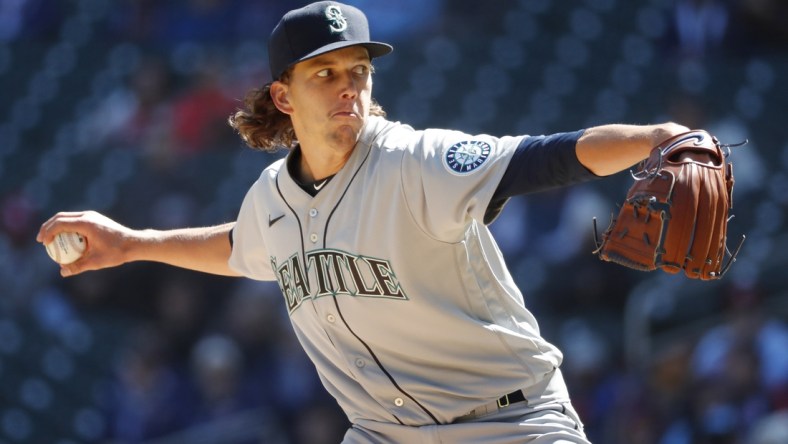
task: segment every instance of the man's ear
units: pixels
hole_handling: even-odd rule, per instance
[[[269,90],[272,100],[277,108],[283,113],[288,115],[292,113],[292,107],[289,102],[288,85],[280,81],[274,81],[271,85]]]

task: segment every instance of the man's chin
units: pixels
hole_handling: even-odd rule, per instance
[[[355,145],[359,138],[361,131],[362,125],[341,125],[334,131],[333,136],[334,141],[339,144],[349,146],[351,147]]]

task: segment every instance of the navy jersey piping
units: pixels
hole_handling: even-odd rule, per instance
[[[349,325],[344,316],[340,308],[336,295],[332,295],[333,300],[338,314],[343,323],[350,333],[361,343],[371,356],[380,369],[387,377],[392,384],[400,393],[408,398],[412,401],[425,413],[433,420],[436,425],[440,423],[434,414],[400,386],[391,374],[385,367],[371,348]],[[339,206],[363,167],[369,158],[372,149],[370,144],[370,148],[366,155],[357,168],[339,199],[330,213],[327,219],[324,231],[323,242],[323,249],[327,248],[327,237],[328,227],[332,217]],[[405,425],[396,415],[391,414],[400,424]]]
[[[275,183],[276,185],[277,191],[280,197],[285,204],[293,215],[298,225],[299,229],[301,245],[302,257],[303,263],[307,265],[306,259],[305,246],[302,225],[297,213],[289,203],[283,194],[280,188],[279,181],[279,174],[277,174]]]

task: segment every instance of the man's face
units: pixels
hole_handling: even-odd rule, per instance
[[[298,140],[302,143],[325,143],[350,149],[355,145],[370,108],[372,83],[371,74],[371,63],[366,49],[360,46],[353,46],[327,53],[299,63],[294,66],[289,83],[282,86],[286,105],[279,109],[290,115]]]

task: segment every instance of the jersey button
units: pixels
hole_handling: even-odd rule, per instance
[[[326,318],[329,323],[334,323],[335,321],[335,316],[331,314],[328,314]]]
[[[309,215],[313,218],[317,216],[318,212],[318,210],[314,208],[312,208],[311,210],[310,208]]]
[[[357,358],[355,361],[355,365],[360,368],[364,367],[365,365],[365,361],[361,358]]]
[[[403,399],[398,397],[394,399],[394,404],[398,407],[400,407],[404,405],[404,401]]]
[[[310,240],[314,243],[317,242],[318,238],[318,235],[314,233],[313,232],[310,236]]]

